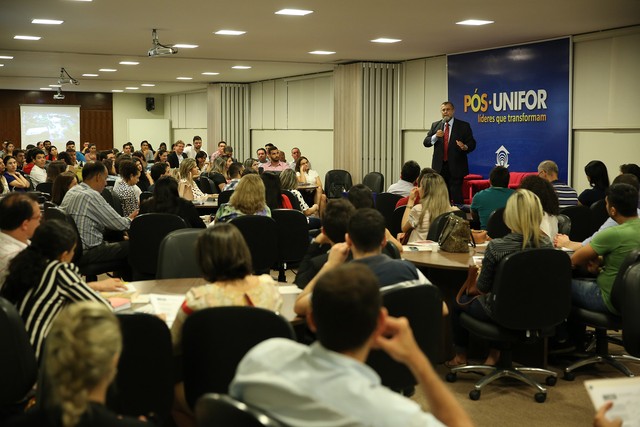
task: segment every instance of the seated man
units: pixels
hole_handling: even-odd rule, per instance
[[[560,209],[565,207],[578,205],[578,196],[576,191],[571,187],[561,182],[558,178],[559,170],[557,164],[550,160],[545,160],[538,165],[538,175],[552,184],[558,196]]]
[[[85,164],[82,170],[83,182],[71,188],[66,194],[60,207],[68,213],[75,221],[78,229],[83,247],[83,255],[79,263],[80,267],[98,262],[121,261],[122,269],[126,272],[128,268],[129,241],[123,241],[110,243],[104,242],[103,235],[105,229],[120,231],[128,230],[132,220],[139,214],[137,209],[127,217],[121,217],[107,202],[101,195],[106,185],[107,170],[103,163],[99,162]]]
[[[7,274],[10,261],[20,252],[29,245],[29,240],[33,235],[40,223],[41,215],[37,199],[35,195],[28,193],[13,192],[0,200],[0,289],[4,283]]]
[[[383,248],[386,244],[385,231],[385,219],[376,209],[364,208],[356,211],[350,219],[348,225],[348,232],[346,236],[346,242],[335,244],[330,250],[327,261],[318,273],[297,297],[294,309],[297,314],[303,316],[309,312],[311,305],[311,294],[316,283],[323,274],[334,269],[345,262],[350,253],[353,257],[353,262],[366,264],[376,276],[381,286],[386,286],[406,282],[410,282],[430,284],[427,278],[410,262],[391,258],[381,253]]]
[[[400,179],[395,183],[388,187],[387,192],[400,195],[404,197],[408,196],[411,190],[414,186],[415,182],[418,177],[420,173],[420,165],[415,161],[411,160],[404,163],[402,167]]]
[[[309,347],[287,339],[277,338],[267,340],[250,350],[240,363],[229,390],[232,396],[265,411],[286,424],[294,426],[312,425],[335,426],[358,425],[393,426],[432,426],[445,424],[449,426],[472,425],[471,421],[462,407],[440,379],[418,346],[406,318],[390,318],[382,307],[377,278],[364,266],[352,263],[337,268],[325,274],[318,282],[313,294],[312,309],[307,316],[308,326],[317,333],[318,341]],[[372,347],[380,348],[397,361],[406,365],[416,377],[427,398],[432,414],[423,412],[419,405],[381,385],[379,376],[364,363]]]
[[[509,170],[502,166],[496,166],[491,170],[489,178],[490,184],[490,188],[480,191],[474,195],[470,208],[474,219],[480,220],[480,229],[486,230],[489,217],[493,211],[506,206],[507,199],[515,191],[508,188],[510,176]]]
[[[611,290],[620,266],[626,256],[632,249],[640,247],[640,219],[637,212],[638,198],[638,192],[636,188],[628,184],[619,183],[611,185],[607,190],[606,201],[606,207],[610,217],[619,225],[602,231],[592,238],[590,243],[579,249],[571,256],[572,265],[587,266],[592,273],[597,274],[597,279],[572,279],[572,304],[594,311],[617,313],[611,302]]]

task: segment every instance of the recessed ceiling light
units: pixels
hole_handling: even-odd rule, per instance
[[[97,77],[100,75],[96,74],[86,73],[87,74],[82,74],[83,77]]]
[[[380,43],[393,43],[400,42],[401,40],[401,39],[383,38],[379,38],[377,39],[371,40],[371,42]]]
[[[274,13],[276,14],[283,15],[300,16],[304,16],[312,13],[314,12],[310,10],[290,9],[283,9],[276,12]]]
[[[182,80],[192,80],[192,77],[184,77],[180,76],[182,77],[178,77],[175,79]]]
[[[317,50],[315,51],[308,52],[311,54],[320,55],[329,55],[337,53],[333,51],[329,51]]]
[[[173,47],[178,48],[192,49],[195,48],[199,47],[199,45],[191,44],[174,44]]]
[[[34,19],[30,22],[33,24],[37,24],[54,25],[59,25],[63,23],[65,21],[60,20],[44,19]]]
[[[117,93],[121,93],[125,91],[120,89],[119,89],[115,89],[110,92],[112,92]]]
[[[13,39],[24,40],[40,40],[41,38],[42,37],[36,36],[17,35],[13,37],[15,38]]]
[[[144,83],[146,84],[141,84],[141,86],[146,87],[154,87],[157,85],[153,84],[148,84]]]
[[[99,70],[99,71],[104,72],[115,72],[118,70],[116,69],[102,68],[100,69]]]
[[[215,72],[204,72],[200,74],[204,75],[218,75],[221,73]]]
[[[5,64],[0,64],[0,67],[3,67],[4,65]]]
[[[458,22],[455,24],[461,25],[478,26],[490,24],[494,23],[494,21],[479,20],[469,19],[470,20],[466,20]]]
[[[213,34],[222,35],[241,35],[246,33],[245,31],[229,30],[220,30],[216,32]]]
[[[127,87],[124,89],[131,90],[137,90],[140,88],[138,87]]]
[[[133,61],[122,61],[118,63],[122,65],[139,65],[139,62]]]
[[[40,90],[53,90],[52,88],[48,87],[41,87]]]
[[[253,67],[249,66],[237,65],[236,66],[232,66],[233,69],[250,69]]]
[[[56,88],[62,87],[62,85],[58,84],[50,84],[49,87]]]
[[[11,56],[0,56],[0,59],[12,59],[15,57]]]

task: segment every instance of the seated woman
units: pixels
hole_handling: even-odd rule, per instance
[[[297,179],[300,184],[309,184],[317,186],[314,190],[304,190],[308,192],[313,191],[314,202],[320,206],[322,211],[323,203],[326,203],[326,195],[322,201],[323,191],[322,184],[319,175],[316,171],[311,169],[310,163],[306,157],[302,156],[295,161],[295,168]]]
[[[178,190],[180,197],[190,201],[195,200],[200,200],[206,198],[208,195],[201,191],[194,179],[200,176],[200,171],[197,166],[195,159],[187,158],[181,162],[179,169],[179,175],[180,177]]]
[[[5,195],[9,193],[10,189],[5,177],[4,178],[5,167],[4,162],[2,158],[0,158],[0,195]]]
[[[285,169],[280,174],[281,185],[283,190],[287,190],[293,194],[300,203],[301,211],[306,215],[309,222],[309,229],[319,229],[321,226],[321,221],[319,217],[322,211],[319,204],[314,204],[310,207],[308,206],[300,192],[297,189],[298,182],[295,173],[292,169]]]
[[[155,153],[154,157],[154,161],[152,162],[156,163],[160,162],[165,163],[167,162],[168,155],[168,151],[165,149],[160,149]]]
[[[122,348],[122,339],[119,322],[110,310],[102,304],[94,302],[83,302],[74,304],[60,314],[52,325],[43,359],[50,389],[52,401],[56,402],[51,408],[32,410],[8,423],[13,427],[28,427],[32,426],[53,427],[98,426],[131,427],[143,427],[151,424],[133,418],[118,416],[105,407],[107,391],[117,372],[117,367]]]
[[[259,171],[259,163],[257,159],[253,158],[247,158],[243,163],[244,169],[245,171],[251,169],[255,171],[257,174]]]
[[[178,182],[172,177],[166,176],[159,179],[154,186],[153,197],[143,202],[140,208],[140,214],[149,213],[163,213],[174,214],[181,217],[193,228],[205,228],[205,224],[198,214],[196,207],[190,202],[180,197],[178,193]]]
[[[532,175],[524,178],[521,182],[519,188],[526,189],[534,193],[540,200],[543,210],[543,217],[540,227],[542,232],[553,242],[558,232],[559,199],[552,185],[547,180],[543,179],[536,175]]]
[[[198,167],[201,173],[208,173],[210,169],[210,164],[208,160],[208,156],[206,152],[202,151],[197,152],[195,158]]]
[[[132,159],[140,172],[139,181],[138,179],[137,187],[139,187],[141,191],[149,191],[149,188],[154,182],[151,176],[150,172],[147,168],[147,163],[143,157],[142,152],[134,152]]]
[[[270,210],[279,209],[292,209],[291,203],[288,197],[282,193],[280,179],[278,175],[271,173],[262,173],[261,177],[265,186],[265,195],[266,203]]]
[[[449,194],[445,181],[439,174],[431,173],[427,173],[423,177],[419,184],[419,187],[415,187],[411,190],[401,224],[403,233],[411,233],[408,240],[409,243],[427,239],[428,232],[432,221],[443,213],[459,210],[455,206],[451,206]],[[419,195],[420,203],[414,202]]]
[[[78,184],[77,176],[74,173],[66,171],[57,176],[53,184],[51,196],[51,201],[55,204],[59,206],[64,198],[68,190]]]
[[[46,160],[52,162],[58,160],[58,151],[56,146],[51,145],[48,149],[47,151]]]
[[[602,161],[596,160],[592,160],[585,166],[584,170],[589,182],[591,188],[584,190],[578,197],[579,204],[589,207],[597,201],[605,198],[607,188],[609,187],[609,179],[606,165]]]
[[[8,155],[4,157],[4,163],[5,167],[4,176],[10,190],[24,192],[28,191],[31,186],[30,181],[17,171],[17,160],[12,155]]]
[[[41,358],[43,344],[53,321],[61,311],[73,302],[84,301],[96,301],[107,307],[111,306],[95,290],[106,291],[122,289],[120,280],[112,279],[87,284],[82,278],[77,267],[70,263],[74,256],[76,245],[76,234],[71,225],[59,220],[48,220],[39,226],[32,237],[30,246],[18,254],[9,264],[9,273],[0,294],[16,306],[23,320],[37,358]]]
[[[140,175],[140,171],[134,162],[129,160],[123,160],[118,163],[118,168],[121,179],[116,182],[114,186],[113,191],[119,196],[123,211],[123,216],[128,216],[130,215],[139,208],[140,195],[142,192],[137,185]]]
[[[209,171],[208,176],[214,183],[219,192],[222,192],[228,181],[228,171],[227,158],[220,156],[213,161],[213,165],[210,172]]]
[[[155,157],[153,149],[146,139],[141,142],[140,148],[140,152],[141,152],[146,163],[154,163],[155,159]]]
[[[250,174],[241,178],[232,195],[229,202],[219,207],[215,217],[215,222],[226,222],[241,215],[254,215],[271,216],[271,210],[266,204],[265,187],[263,182],[259,175],[255,174]]]
[[[541,233],[540,226],[543,214],[542,206],[537,196],[528,190],[518,189],[508,200],[505,208],[504,217],[506,225],[511,229],[511,233],[502,238],[490,240],[487,246],[479,275],[477,281],[477,287],[484,294],[473,300],[467,305],[454,307],[452,321],[454,343],[456,347],[456,357],[446,364],[450,367],[467,364],[466,348],[468,344],[468,331],[461,326],[459,316],[461,311],[465,311],[470,315],[480,320],[491,320],[492,307],[491,292],[496,269],[501,260],[508,254],[530,248],[553,247],[550,240]],[[500,352],[496,349],[491,349],[485,364],[493,365],[499,360]],[[464,295],[461,302],[468,303],[473,297]]]

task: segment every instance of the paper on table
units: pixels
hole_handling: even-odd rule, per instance
[[[183,295],[171,295],[149,294],[149,300],[154,309],[156,314],[164,314],[166,317],[166,323],[170,328],[173,323],[177,313],[185,299]]]
[[[607,413],[607,419],[613,419],[617,417],[622,418],[624,427],[640,427],[640,407],[638,404],[638,396],[640,396],[640,378],[636,377],[632,378],[623,378],[607,379],[587,380],[584,383],[595,409],[599,409],[605,402],[612,401],[614,406]]]
[[[412,244],[410,245],[403,245],[403,250],[408,252],[419,251],[433,251],[433,246],[431,245],[421,245],[417,244],[417,245]]]
[[[277,287],[280,294],[298,294],[302,292],[302,290],[295,285],[282,285]]]
[[[105,298],[111,298],[115,297],[120,298],[132,298],[136,295],[138,291],[132,284],[125,282],[121,283],[126,287],[126,290],[119,291],[105,292],[99,292]]]

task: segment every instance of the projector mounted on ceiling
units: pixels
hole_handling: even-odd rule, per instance
[[[78,80],[69,75],[65,68],[61,68],[60,77],[59,75],[58,84],[61,85],[68,84],[79,85],[79,84]]]
[[[170,45],[164,45],[159,42],[157,35],[157,30],[153,28],[152,35],[153,38],[152,41],[153,44],[151,49],[149,49],[148,54],[149,57],[177,54],[178,50]]]
[[[60,88],[58,88],[58,92],[53,95],[53,99],[57,100],[61,100],[65,99],[65,95],[62,93]]]

